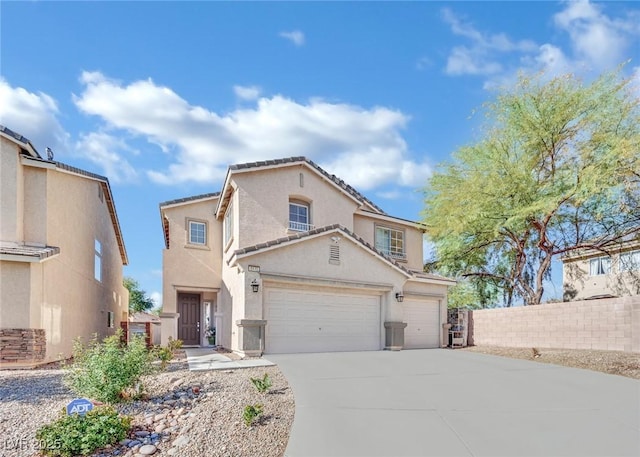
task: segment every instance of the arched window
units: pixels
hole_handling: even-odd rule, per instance
[[[308,231],[314,228],[311,224],[311,218],[310,203],[297,199],[289,199],[289,229],[296,231]]]

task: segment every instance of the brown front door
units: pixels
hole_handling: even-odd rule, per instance
[[[180,293],[178,296],[178,311],[180,315],[178,321],[178,338],[186,345],[200,345],[200,294],[192,294]]]

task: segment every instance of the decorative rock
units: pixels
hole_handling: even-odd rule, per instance
[[[127,445],[133,440],[129,439],[124,439],[119,442],[120,445]]]
[[[185,435],[181,435],[173,442],[173,446],[175,447],[179,447],[183,446],[189,442],[189,437]]]
[[[145,437],[149,435],[149,433],[150,432],[142,430],[144,431],[136,431],[135,434],[138,437]]]
[[[166,425],[164,424],[160,424],[156,426],[154,430],[155,432],[159,433],[166,429]]]
[[[149,444],[142,446],[138,451],[139,454],[144,455],[151,455],[155,453],[157,449],[156,446]]]
[[[130,448],[132,448],[141,444],[142,444],[141,441],[137,440],[132,440],[126,445]]]

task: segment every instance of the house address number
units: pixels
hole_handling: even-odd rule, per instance
[[[260,266],[252,265],[248,265],[248,271],[253,272],[260,272]]]

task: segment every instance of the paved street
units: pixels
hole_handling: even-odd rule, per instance
[[[286,455],[291,457],[332,456],[640,456],[640,381],[583,370],[453,350],[415,350],[398,352],[380,352],[267,355],[268,359],[278,364],[293,388],[296,403],[295,420]]]

